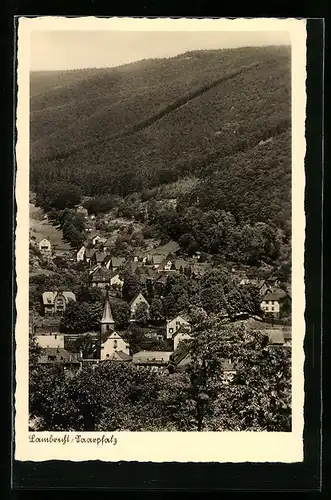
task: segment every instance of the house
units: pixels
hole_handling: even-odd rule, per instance
[[[114,331],[110,331],[107,339],[103,342],[101,344],[100,360],[103,361],[112,359],[115,353],[120,351],[128,355],[130,354],[129,349],[129,345],[120,335],[120,334]]]
[[[79,214],[83,215],[84,217],[88,217],[88,210],[82,206],[81,205],[76,208],[76,213]]]
[[[62,366],[64,370],[76,371],[80,368],[81,364],[78,356],[74,354],[67,351],[66,349],[62,348],[47,347],[42,349],[38,361],[39,364],[47,366],[58,365]]]
[[[95,270],[90,273],[89,280],[89,285],[93,287],[105,288],[106,286],[110,286],[111,283],[112,273],[111,271],[105,268],[99,267],[98,266]]]
[[[146,351],[144,350],[136,353],[132,356],[132,360],[133,364],[143,366],[167,366],[169,362],[170,357],[174,351]]]
[[[104,251],[100,251],[96,250],[93,254],[91,258],[91,264],[101,266],[105,260],[107,256],[107,255]]]
[[[190,327],[189,318],[185,316],[187,315],[179,315],[174,318],[170,320],[167,321],[166,328],[166,338],[173,338],[173,334],[182,326],[185,326],[190,331]]]
[[[136,295],[132,300],[129,305],[130,305],[131,318],[130,321],[134,321],[134,316],[136,312],[137,308],[139,304],[146,304],[147,308],[147,311],[149,311],[150,306],[148,302],[145,298],[141,292],[140,292],[136,294]]]
[[[45,316],[55,314],[63,314],[69,301],[70,300],[77,301],[74,293],[70,291],[47,291],[42,294],[42,298],[44,313]]]
[[[188,346],[181,344],[177,348],[170,357],[169,364],[169,372],[185,370],[191,365],[192,359]],[[236,373],[235,367],[231,359],[224,358],[220,358],[219,361],[221,366],[222,372],[221,377],[223,384],[227,385],[232,381]]]
[[[110,284],[111,286],[115,286],[121,289],[123,288],[124,280],[122,280],[118,272],[115,269],[111,275],[110,280]]]
[[[114,257],[107,255],[104,261],[104,264],[107,269],[116,270],[123,268],[126,262],[126,258],[124,257]]]
[[[104,243],[108,240],[105,238],[101,237],[98,235],[97,235],[93,237],[91,241],[94,246],[100,243]]]
[[[50,257],[52,252],[52,247],[50,241],[47,239],[45,238],[41,240],[38,245],[39,249],[39,250],[43,256],[48,257]]]
[[[147,262],[151,262],[151,263],[156,270],[163,262],[164,260],[164,255],[162,254],[155,254],[150,257]]]
[[[100,358],[101,361],[113,359],[114,353],[120,352],[120,351],[128,355],[130,354],[129,349],[129,344],[114,330],[115,324],[112,313],[108,290],[107,290],[104,304],[103,313],[101,321],[101,325]]]
[[[163,260],[170,256],[176,254],[180,250],[180,246],[175,241],[170,241],[166,244],[147,251],[143,257],[143,263],[151,262],[155,266],[159,266]]]
[[[158,272],[167,271],[171,271],[171,270],[173,266],[173,261],[169,259],[164,259],[162,263],[157,267]]]
[[[186,325],[182,325],[176,330],[172,336],[173,342],[173,346],[174,352],[178,347],[179,343],[185,340],[191,340],[192,337],[189,334],[189,329]]]
[[[283,309],[283,311],[287,308],[285,307],[290,307],[291,300],[289,296],[284,290],[279,290],[274,292],[268,293],[264,296],[260,306],[265,315],[272,316],[278,319],[281,315]]]
[[[76,254],[76,258],[77,262],[84,261],[86,248],[85,248],[84,244],[77,252]]]
[[[64,335],[56,334],[52,334],[54,335],[36,335],[36,341],[38,345],[42,348],[64,348]]]
[[[90,263],[93,256],[96,251],[95,249],[91,248],[86,248],[85,253],[85,261],[88,263]]]

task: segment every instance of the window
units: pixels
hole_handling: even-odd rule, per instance
[[[173,328],[169,328],[169,333],[173,333]]]
[[[265,306],[265,311],[268,311],[269,310],[268,306]]]
[[[272,305],[271,310],[274,311],[274,307]]]
[[[55,361],[56,357],[53,355],[49,355],[48,358],[49,361]]]

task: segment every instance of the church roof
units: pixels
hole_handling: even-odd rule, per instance
[[[108,290],[107,289],[103,312],[101,323],[114,323],[110,303]]]

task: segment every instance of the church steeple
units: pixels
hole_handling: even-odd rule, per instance
[[[115,329],[114,328],[115,323],[112,314],[110,302],[108,288],[106,291],[106,295],[104,305],[103,313],[101,321],[101,333],[104,333]]]

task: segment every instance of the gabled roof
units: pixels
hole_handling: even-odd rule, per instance
[[[46,239],[48,238],[44,238],[40,240],[38,244],[39,244],[39,245],[43,243],[47,243],[50,244],[50,240]]]
[[[136,300],[139,296],[140,294],[144,299],[148,304],[148,302],[147,300],[141,292],[138,292],[134,297],[129,304],[131,306]]]
[[[62,294],[67,302],[70,300],[76,300],[75,294],[73,292],[69,291],[58,292],[56,291],[47,291],[42,294],[43,305],[50,305],[54,304],[55,300],[56,297],[58,293]]]
[[[175,320],[180,317],[182,319],[188,323],[190,322],[190,318],[188,314],[184,312],[182,313],[180,313],[174,317],[168,320],[167,319],[167,323],[169,323]]]
[[[38,362],[42,364],[59,363],[66,363],[79,364],[79,360],[78,360],[76,355],[70,352],[63,348],[42,348],[40,356]],[[55,356],[55,359],[53,360],[48,359],[48,356]]]
[[[264,296],[263,300],[266,301],[278,301],[283,299],[286,297],[288,297],[288,295],[285,291],[281,290],[273,292],[269,293],[268,293]]]

